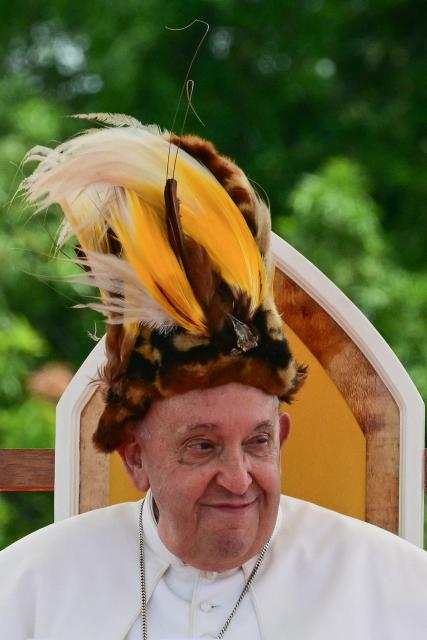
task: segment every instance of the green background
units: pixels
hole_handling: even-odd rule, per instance
[[[92,314],[70,308],[81,299],[82,291],[63,280],[70,268],[62,261],[49,258],[58,219],[55,213],[30,219],[20,200],[12,197],[25,171],[21,162],[26,151],[35,144],[52,145],[77,132],[80,125],[64,116],[80,112],[102,111],[130,113],[144,122],[170,127],[187,67],[203,30],[200,24],[181,32],[166,31],[164,26],[181,27],[197,18],[209,21],[211,29],[191,75],[195,82],[193,101],[205,128],[190,114],[185,130],[211,138],[222,152],[231,156],[270,196],[274,228],[334,281],[364,311],[401,359],[425,399],[427,395],[427,268],[426,264],[427,136],[426,120],[427,4],[419,0],[300,0],[296,2],[249,0],[182,1],[132,0],[91,2],[55,0],[1,2],[0,31],[0,207],[0,265],[0,447],[49,447],[53,445],[54,398],[31,387],[32,375],[52,361],[73,372],[94,344],[89,334],[102,333],[102,322]],[[0,499],[0,547],[52,520],[52,496],[45,494],[1,494]]]

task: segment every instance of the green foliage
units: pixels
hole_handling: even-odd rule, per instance
[[[220,150],[231,156],[268,192],[276,229],[345,291],[375,324],[400,357],[427,399],[427,347],[424,338],[427,307],[427,286],[425,217],[427,158],[424,106],[427,98],[425,28],[427,5],[419,0],[379,0],[375,3],[308,0],[293,3],[241,0],[135,1],[89,3],[45,0],[35,3],[19,0],[4,6],[0,28],[0,263],[0,446],[51,446],[53,435],[53,405],[29,395],[26,382],[31,372],[50,360],[66,362],[76,369],[92,346],[88,332],[94,332],[94,314],[69,309],[80,300],[83,292],[63,279],[71,271],[68,262],[49,259],[58,219],[54,212],[32,220],[14,193],[22,176],[32,168],[21,166],[25,152],[34,144],[52,145],[80,130],[81,124],[63,116],[90,111],[128,112],[142,120],[170,127],[185,72],[203,28],[200,24],[186,31],[168,32],[164,26],[181,27],[198,17],[211,23],[209,35],[191,74],[196,82],[193,103],[207,125],[204,129],[191,115],[186,128],[214,140]],[[21,535],[49,520],[52,513],[49,495],[3,495],[0,501],[0,547]]]
[[[54,405],[39,398],[28,397],[22,403],[12,409],[0,409],[0,438],[2,448],[17,448],[21,447],[36,448],[48,448],[54,446],[54,436],[55,416]]]
[[[0,397],[5,404],[16,401],[17,398],[21,398],[23,391],[22,385],[23,377],[30,368],[32,362],[46,350],[46,346],[42,339],[34,330],[25,317],[8,317],[2,316],[0,327]]]
[[[381,224],[384,214],[369,193],[369,186],[365,174],[358,165],[346,158],[332,158],[316,174],[302,175],[288,199],[290,214],[276,219],[276,230],[335,282],[373,322],[405,364],[422,394],[427,398],[427,348],[423,337],[427,312],[427,270],[409,272],[394,260]]]
[[[53,495],[45,493],[22,493],[0,494],[0,549],[5,547],[24,536],[40,528],[52,523],[53,519]]]

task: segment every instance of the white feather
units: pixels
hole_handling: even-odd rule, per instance
[[[71,281],[81,284],[86,284],[99,289],[103,292],[101,298],[96,298],[95,302],[76,306],[89,308],[99,311],[108,317],[108,323],[115,324],[142,323],[162,332],[168,331],[176,325],[174,321],[147,291],[126,260],[111,254],[102,254],[94,252],[88,252],[86,259],[77,259],[72,261],[82,266],[89,266],[91,272],[85,272],[71,277]]]
[[[133,117],[125,114],[113,113],[88,113],[86,114],[74,114],[70,116],[71,118],[89,120],[99,122],[107,125],[119,127],[128,126],[145,128],[144,126],[140,121]]]
[[[39,161],[39,165],[31,175],[22,182],[21,190],[30,203],[37,203],[37,209],[41,210],[56,202],[63,206],[73,206],[83,190],[93,190],[95,184],[99,184],[101,175],[103,186],[121,186],[132,190],[144,197],[150,203],[146,194],[155,189],[163,193],[165,183],[168,152],[170,148],[172,158],[178,147],[169,144],[161,135],[153,133],[151,128],[140,128],[124,127],[120,128],[94,129],[81,136],[67,141],[54,149],[38,146],[29,151],[25,158],[25,162]],[[179,158],[193,168],[215,180],[211,173],[193,157],[181,149]],[[180,184],[179,167],[178,163],[176,177]]]
[[[169,131],[161,128],[158,124],[144,124],[135,118],[131,116],[124,114],[100,113],[90,113],[88,114],[76,114],[69,116],[72,118],[90,120],[114,127],[132,127],[146,130],[156,135],[168,139],[170,135]],[[80,132],[80,134],[93,132],[93,129],[89,129],[84,132]]]

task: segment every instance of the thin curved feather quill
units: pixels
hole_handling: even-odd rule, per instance
[[[74,114],[69,116],[70,118],[94,121],[111,126],[120,127],[129,126],[139,128],[145,128],[145,126],[137,119],[129,115],[117,113],[104,113],[100,112],[96,113],[80,114]]]

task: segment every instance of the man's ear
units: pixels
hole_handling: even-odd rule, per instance
[[[289,435],[291,426],[291,419],[288,413],[284,413],[280,415],[279,422],[279,430],[280,446],[282,446],[287,439]]]
[[[142,492],[149,490],[149,481],[143,462],[143,453],[140,438],[134,434],[131,434],[126,442],[118,448],[118,452],[122,460],[126,470],[135,487]]]

